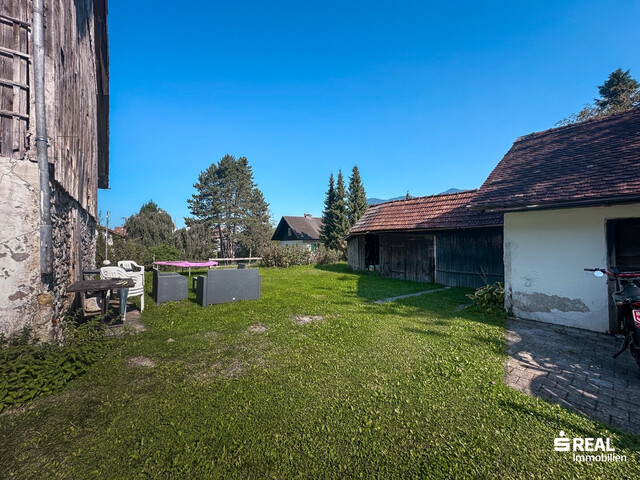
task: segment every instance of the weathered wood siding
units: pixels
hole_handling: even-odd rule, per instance
[[[349,267],[354,270],[365,270],[365,247],[364,249],[365,240],[364,236],[360,235],[352,237],[348,240],[347,247],[347,259]]]
[[[434,235],[423,234],[380,234],[380,268],[383,275],[393,278],[425,282],[434,282]]]
[[[476,288],[498,281],[504,282],[503,247],[503,238],[502,227],[486,228],[440,232],[436,234],[436,259],[435,282],[448,286],[462,286]]]
[[[20,159],[25,156],[29,145],[29,139],[28,135],[30,114],[29,80],[30,54],[29,36],[30,30],[30,20],[26,6],[26,0],[2,0],[0,11],[0,156]]]
[[[108,102],[105,109],[104,100],[105,87],[108,93],[108,78],[104,56],[107,51],[96,51],[106,47],[106,28],[102,31],[103,23],[94,16],[94,11],[106,13],[106,0],[51,0],[45,2],[45,27],[46,83],[54,92],[53,101],[47,102],[47,124],[51,145],[50,156],[55,165],[55,179],[69,195],[93,216],[97,216],[98,163],[100,152],[108,154],[108,138],[103,130],[108,121]]]

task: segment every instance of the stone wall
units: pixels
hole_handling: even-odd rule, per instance
[[[95,268],[95,244],[96,222],[78,202],[69,195],[58,185],[54,183],[52,191],[53,197],[52,205],[53,249],[54,253],[53,264],[53,273],[49,287],[53,297],[53,312],[54,324],[69,313],[69,309],[73,307],[74,295],[66,295],[66,286],[73,281],[82,279],[82,271]]]

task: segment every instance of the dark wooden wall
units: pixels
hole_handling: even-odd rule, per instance
[[[462,286],[476,288],[498,281],[504,282],[503,247],[503,231],[502,227],[473,229],[441,232],[436,234],[436,265],[435,278],[436,282],[448,286]]]
[[[364,247],[365,239],[363,235],[358,235],[350,238],[347,243],[347,259],[349,267],[354,270],[365,270],[365,254]]]
[[[422,234],[399,234],[380,234],[380,268],[383,275],[393,278],[425,282],[434,282],[434,235]]]
[[[30,88],[30,69],[31,56],[29,40],[30,30],[30,16],[26,0],[0,0],[0,156],[19,159],[25,157],[29,146],[29,138],[28,134],[31,107],[29,94]]]

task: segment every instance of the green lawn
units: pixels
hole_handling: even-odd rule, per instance
[[[457,312],[455,307],[466,302],[468,290],[458,288],[382,305],[372,303],[376,299],[424,290],[434,286],[349,273],[344,266],[262,270],[262,300],[202,308],[192,299],[156,307],[149,299],[143,318],[147,332],[115,340],[107,356],[61,392],[0,415],[0,478],[319,478],[350,477],[409,478],[638,478],[640,474],[640,437],[622,433],[555,406],[511,390],[501,382],[506,351],[503,316],[467,309]],[[569,453],[554,452],[553,441],[561,429],[570,437],[611,437],[617,453],[629,457],[624,464],[576,464]],[[130,365],[131,357],[146,356],[155,362],[153,369]],[[323,316],[323,320],[299,326],[291,318],[296,315]],[[250,333],[247,328],[260,322],[269,329],[263,333]]]

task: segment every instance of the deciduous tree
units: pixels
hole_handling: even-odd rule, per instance
[[[139,212],[126,219],[124,226],[127,233],[127,238],[133,240],[147,248],[155,245],[164,244],[173,244],[173,235],[175,227],[170,215],[151,200],[142,206]]]

